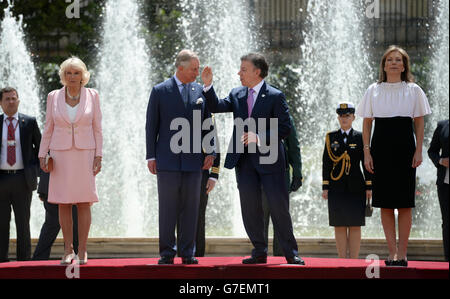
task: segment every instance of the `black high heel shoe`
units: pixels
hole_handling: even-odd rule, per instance
[[[394,264],[396,261],[388,259],[384,261],[386,266],[394,266]]]
[[[408,265],[408,261],[405,259],[401,259],[403,260],[398,260],[394,261],[393,267],[394,266],[407,267]]]

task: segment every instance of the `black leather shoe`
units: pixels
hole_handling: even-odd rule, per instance
[[[242,260],[242,263],[245,264],[263,264],[267,263],[267,257],[265,256],[261,256],[259,257],[252,257]]]
[[[198,264],[198,260],[194,257],[190,257],[186,258],[182,258],[182,264]]]
[[[175,258],[171,257],[164,256],[160,258],[158,262],[158,265],[165,265],[174,264],[174,259]]]
[[[286,257],[286,260],[289,265],[290,264],[305,265],[305,263],[300,257],[296,256],[290,258]]]
[[[386,266],[393,266],[395,262],[394,260],[390,260],[388,259],[384,261]]]
[[[401,260],[397,260],[393,261],[392,267],[393,266],[407,267],[408,265],[408,264],[407,260],[403,259]]]

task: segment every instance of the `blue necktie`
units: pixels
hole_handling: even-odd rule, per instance
[[[182,84],[183,88],[181,92],[182,99],[184,104],[185,108],[187,107],[188,99],[188,92],[189,84]]]

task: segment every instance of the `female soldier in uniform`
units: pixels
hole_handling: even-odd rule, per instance
[[[364,160],[362,133],[352,129],[352,123],[355,118],[355,109],[353,103],[340,103],[337,108],[338,119],[340,124],[340,129],[327,133],[325,147],[323,155],[323,198],[328,200],[329,225],[335,227],[335,235],[337,251],[340,258],[346,258],[348,253],[350,258],[358,258],[360,248],[361,234],[361,226],[365,226],[365,219],[366,199],[370,201],[372,184],[370,175],[364,168],[364,176],[361,170]]]

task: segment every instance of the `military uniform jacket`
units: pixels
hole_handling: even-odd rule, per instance
[[[323,154],[323,183],[322,190],[347,191],[357,193],[372,189],[372,181],[371,174],[364,168],[364,155],[363,148],[362,133],[351,129],[347,138],[347,142],[345,144],[343,135],[340,129],[336,131],[328,132],[326,137],[325,148]]]
[[[219,176],[220,168],[220,153],[216,153],[216,156],[212,166],[210,170],[203,170],[208,174],[208,178],[214,178],[218,180]],[[208,155],[204,154],[204,158],[205,157]]]

